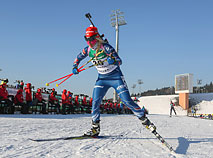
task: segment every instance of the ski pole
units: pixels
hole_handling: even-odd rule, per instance
[[[46,83],[46,86],[50,86],[48,85],[57,81],[67,77],[71,77],[71,74],[73,73],[66,75],[62,77],[52,81],[48,83]],[[80,70],[82,68],[89,63],[92,59],[92,57],[90,60],[79,68]]]
[[[72,76],[73,74],[72,73],[67,75],[66,75],[62,77],[52,81],[48,83],[46,83],[46,86],[49,86],[49,84],[53,83],[59,80],[63,79],[67,77],[68,78]],[[79,68],[80,69],[84,67],[85,66],[95,58],[102,53],[103,53],[104,50],[101,51],[96,54],[94,54],[96,55],[92,58]],[[66,80],[67,80],[67,79],[66,78]],[[59,85],[60,85],[60,84],[59,83]]]
[[[65,79],[61,82],[58,84],[56,84],[56,88],[57,87],[67,80],[68,79],[74,74],[72,73],[68,75],[66,79]],[[88,66],[87,68],[86,68],[79,70],[79,72],[83,71],[89,68]]]
[[[66,76],[68,77],[66,78],[61,82],[58,84],[56,84],[56,88],[57,87],[67,80],[68,79],[74,74],[72,73]],[[80,72],[86,70],[96,65],[91,65],[91,66],[81,69],[79,69],[83,67],[80,67],[78,70],[78,72]]]
[[[83,71],[95,66],[99,65],[101,63],[98,63],[94,64],[82,69],[79,68],[78,71],[79,72]],[[68,75],[66,79],[65,79],[61,82],[58,84],[56,84],[56,88],[57,87],[67,80],[68,79],[74,74],[72,73]],[[101,61],[102,64],[104,62],[108,60],[106,58],[104,61]]]
[[[56,84],[56,88],[57,87],[67,80],[68,79],[74,74],[72,73],[68,75],[66,79],[65,79],[61,82],[58,84]]]
[[[69,74],[67,75],[66,75],[62,77],[52,81],[48,83],[46,83],[46,86],[49,86],[49,84],[53,83],[64,78],[68,77],[70,74]]]

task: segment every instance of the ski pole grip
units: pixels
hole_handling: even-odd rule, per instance
[[[86,18],[89,18],[87,19],[92,18],[90,14],[91,13],[87,13],[86,15],[85,13]]]

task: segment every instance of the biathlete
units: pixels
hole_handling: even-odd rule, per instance
[[[86,29],[86,35],[84,36],[86,41],[88,45],[83,50],[77,57],[74,62],[72,71],[74,75],[79,73],[78,66],[81,61],[88,56],[93,59],[92,61],[96,66],[98,73],[98,78],[94,87],[93,94],[92,99],[93,97],[92,108],[92,128],[83,134],[86,136],[98,136],[100,132],[100,106],[101,102],[107,91],[110,87],[114,88],[124,104],[129,107],[136,116],[141,120],[143,125],[146,125],[153,128],[150,128],[154,130],[157,128],[149,121],[145,114],[145,111],[138,106],[130,97],[129,91],[120,68],[122,61],[113,47],[101,39],[98,32],[97,27],[91,26]]]

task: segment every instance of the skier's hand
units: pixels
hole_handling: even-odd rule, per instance
[[[73,74],[77,75],[79,72],[78,67],[73,67],[72,72]]]
[[[107,61],[111,66],[111,64],[115,64],[116,62],[114,58],[113,57],[109,57],[108,56]]]

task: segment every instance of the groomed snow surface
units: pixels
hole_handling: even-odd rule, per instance
[[[142,126],[140,121],[133,115],[113,115],[101,114],[101,136],[106,136],[105,138],[99,139],[71,140],[66,140],[43,142],[34,142],[28,139],[56,138],[70,136],[79,136],[91,127],[91,117],[89,114],[59,115],[23,115],[19,114],[11,115],[0,115],[0,157],[3,158],[47,158],[45,157],[54,158],[105,158],[168,158],[172,157],[195,158],[213,158],[213,120],[208,120],[189,117],[181,115],[169,117],[169,107],[160,108],[162,113],[155,113],[155,105],[154,108],[149,107],[150,114],[148,116],[153,123],[157,126],[157,130],[173,148],[177,154],[172,153],[164,146],[146,129]],[[144,99],[143,105],[146,102],[148,108],[148,99]],[[152,104],[158,105],[154,102],[155,98],[152,98]],[[160,100],[167,100],[165,96]],[[163,106],[158,99],[159,105]],[[140,104],[142,104],[142,100],[140,97]],[[208,101],[208,107],[211,106]],[[164,113],[162,109],[166,110]]]

